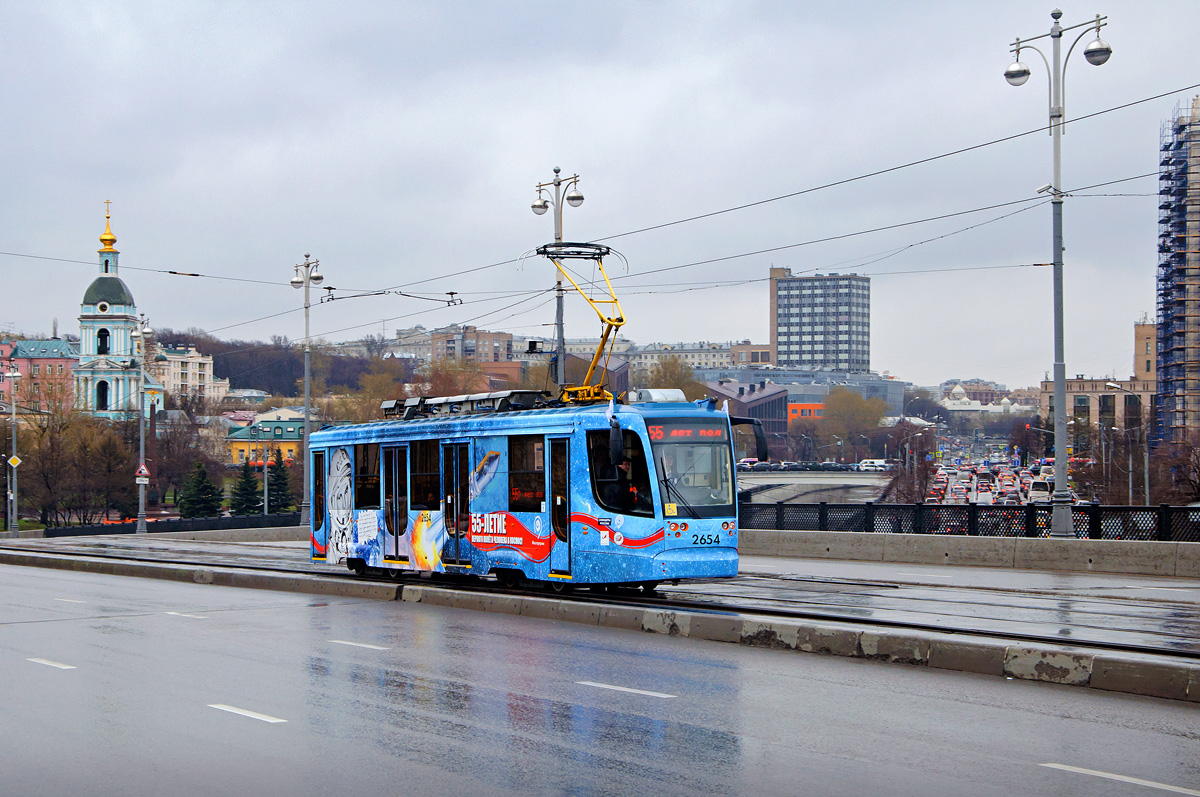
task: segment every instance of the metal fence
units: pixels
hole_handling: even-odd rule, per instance
[[[920,504],[803,504],[784,502],[771,504],[743,502],[739,504],[739,527],[749,529],[806,530],[890,533],[909,533],[1012,537],[1049,537],[1051,508],[1047,504],[1015,506]],[[1075,537],[1089,539],[1200,542],[1200,508],[1163,505],[1156,507],[1077,505],[1071,508]]]
[[[175,518],[152,521],[147,523],[148,533],[167,532],[283,527],[300,525],[299,512],[257,515],[201,518]],[[48,527],[43,532],[45,537],[79,536],[136,533],[136,520],[126,522],[80,526]]]

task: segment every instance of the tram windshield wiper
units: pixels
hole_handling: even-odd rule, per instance
[[[664,493],[675,496],[675,503],[684,507],[691,515],[693,519],[699,519],[700,515],[682,496],[678,487],[671,482],[666,476],[666,472],[660,455],[658,463],[657,462],[660,475],[660,483],[664,489]]]

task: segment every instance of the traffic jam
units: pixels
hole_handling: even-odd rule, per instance
[[[1054,488],[1052,462],[1048,464],[1035,464],[1028,468],[1016,468],[1000,463],[987,463],[958,466],[944,466],[939,468],[925,498],[925,504],[969,504],[1018,506],[1030,503],[1050,503]]]

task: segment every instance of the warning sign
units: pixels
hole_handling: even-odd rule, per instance
[[[140,477],[149,477],[149,472],[144,463],[139,466],[139,467],[135,473],[135,476]]]

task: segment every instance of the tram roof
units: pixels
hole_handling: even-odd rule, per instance
[[[497,432],[507,429],[529,429],[565,426],[580,417],[604,416],[608,409],[608,404],[599,403],[585,406],[567,406],[458,415],[434,415],[406,420],[398,419],[383,419],[357,424],[326,427],[311,434],[313,445],[349,439],[372,439],[390,431],[417,434],[428,429],[431,434]],[[617,415],[660,416],[664,415],[689,416],[707,416],[719,413],[714,403],[700,402],[647,402],[627,405],[619,404],[615,407]]]

